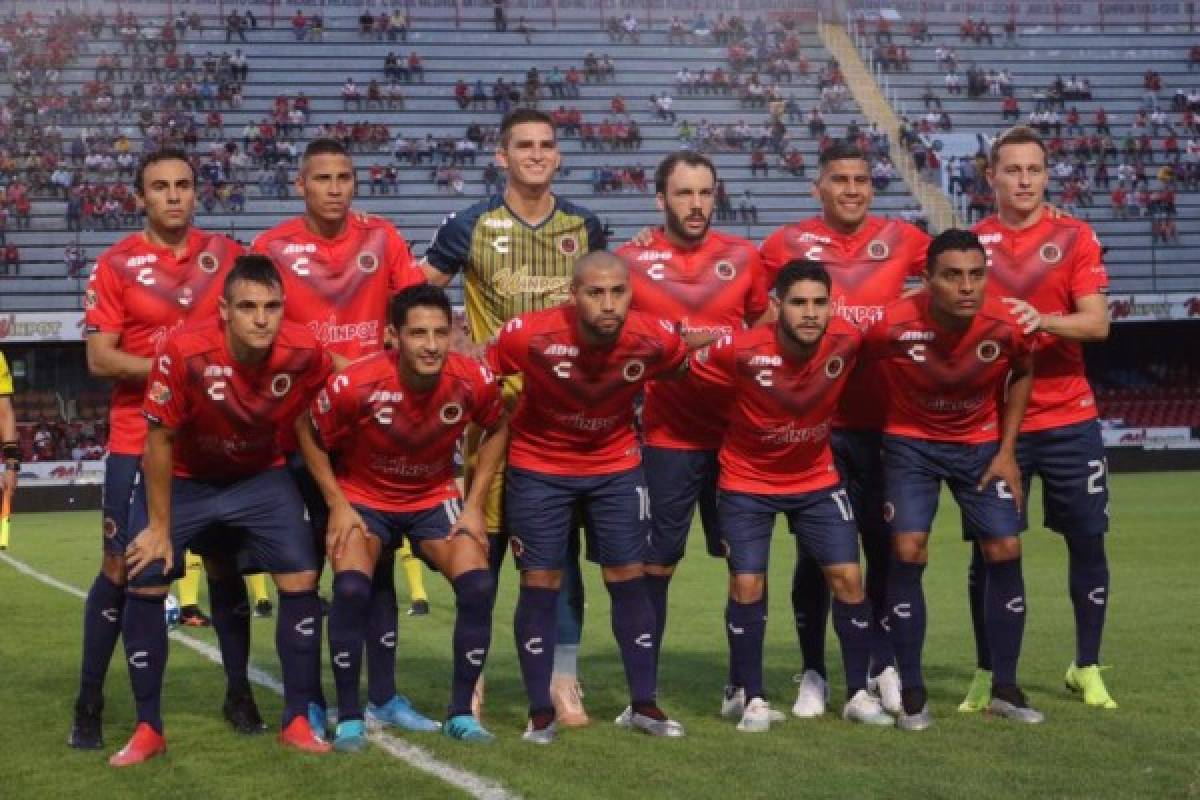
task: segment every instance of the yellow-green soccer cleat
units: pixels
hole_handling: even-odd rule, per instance
[[[992,678],[991,671],[977,668],[974,673],[966,696],[956,709],[961,713],[975,713],[984,711],[988,708],[991,700]]]
[[[1115,709],[1119,706],[1111,697],[1100,674],[1102,668],[1096,665],[1081,668],[1072,663],[1067,670],[1064,680],[1067,688],[1075,693],[1081,693],[1084,701],[1087,705],[1107,709]]]

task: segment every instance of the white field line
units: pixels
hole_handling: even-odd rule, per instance
[[[492,780],[440,760],[425,749],[388,734],[372,733],[369,737],[381,750],[411,766],[463,791],[472,797],[484,800],[516,800],[518,796]],[[38,570],[4,552],[0,552],[0,559],[17,571],[46,585],[83,600],[87,597],[85,592]],[[172,631],[169,637],[180,644],[189,648],[216,664],[221,665],[220,651],[214,646],[179,631]],[[272,675],[260,669],[251,667],[248,674],[252,682],[281,695],[283,690],[282,683]]]

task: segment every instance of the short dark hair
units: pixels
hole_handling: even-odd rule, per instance
[[[442,288],[427,283],[423,283],[405,288],[393,296],[389,309],[389,320],[392,326],[398,330],[407,323],[407,316],[410,309],[418,307],[434,308],[443,311],[446,315],[449,322],[453,320],[452,308],[448,296]]]
[[[350,154],[345,145],[337,139],[326,137],[313,139],[306,147],[302,157],[304,162],[315,156],[322,155],[338,155],[350,158]]]
[[[282,290],[282,280],[279,272],[272,260],[267,255],[257,254],[244,254],[237,257],[223,284],[223,296],[227,301],[231,299],[233,285],[239,281],[243,281],[269,287],[278,287]]]
[[[999,151],[1006,145],[1030,144],[1036,144],[1042,152],[1044,160],[1047,153],[1046,147],[1041,137],[1033,128],[1023,125],[1011,127],[1000,133],[993,142],[989,154],[988,165],[994,167],[997,162]]]
[[[501,123],[499,135],[499,142],[501,147],[506,146],[512,129],[517,125],[527,123],[541,123],[547,125],[556,134],[555,126],[552,118],[546,112],[530,108],[518,108],[505,115]]]
[[[869,164],[868,156],[858,145],[847,141],[835,141],[818,155],[818,166],[822,169],[832,162],[842,160],[861,160]]]
[[[977,251],[987,260],[987,253],[977,236],[969,230],[954,228],[949,228],[932,239],[927,252],[926,265],[926,273],[932,275],[939,256],[946,252],[958,252]]]
[[[188,155],[182,150],[175,148],[165,148],[143,156],[136,169],[134,183],[135,192],[139,195],[144,195],[144,176],[146,169],[155,164],[167,161],[180,161],[187,164],[192,173],[194,184],[196,175],[194,166]]]
[[[669,154],[660,162],[655,171],[654,178],[656,193],[665,194],[668,180],[676,167],[681,164],[692,167],[706,167],[713,175],[714,189],[718,178],[716,167],[706,155],[694,151],[682,150]]]
[[[778,299],[782,300],[793,285],[798,282],[804,280],[817,282],[823,285],[828,292],[832,292],[832,281],[828,271],[822,262],[797,259],[786,263],[775,278],[773,289],[775,295]]]

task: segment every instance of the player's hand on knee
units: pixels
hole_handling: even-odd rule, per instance
[[[1028,302],[1014,297],[1006,297],[1002,299],[1008,306],[1010,311],[1025,334],[1029,335],[1042,328],[1042,318],[1040,312]]]
[[[1023,506],[1023,486],[1019,467],[1014,454],[1002,451],[994,457],[981,477],[977,489],[981,491],[987,491],[990,484],[994,481],[998,481],[994,490],[1002,497],[1012,497],[1019,513]]]
[[[327,527],[326,544],[327,555],[331,561],[339,559],[344,555],[346,547],[355,536],[366,536],[366,525],[357,511],[347,502],[331,508]]]
[[[486,528],[486,523],[482,510],[470,508],[465,508],[447,535],[451,538],[461,534],[467,535],[478,544],[486,553],[489,549],[489,543]]]
[[[127,572],[130,578],[136,577],[148,566],[157,560],[163,560],[163,575],[169,574],[173,567],[173,554],[169,534],[165,531],[157,530],[147,527],[134,538],[125,551]]]

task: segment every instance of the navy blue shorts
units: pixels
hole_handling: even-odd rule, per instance
[[[701,522],[709,555],[720,557],[724,556],[717,513],[717,482],[719,469],[716,450],[688,450],[643,446],[642,451],[643,468],[650,499],[651,519],[649,546],[646,563],[658,565],[673,566],[683,558],[695,508],[699,506]]]
[[[790,532],[796,537],[798,548],[822,566],[859,562],[858,535],[846,490],[839,486],[806,493],[779,495],[765,495],[722,490],[717,509],[727,549],[726,556],[730,572],[734,574],[762,574],[767,572],[771,540],[777,514],[785,514]]]
[[[405,536],[409,540],[413,553],[424,560],[419,545],[421,541],[446,539],[452,527],[462,512],[462,501],[456,498],[448,500],[431,507],[415,511],[395,512],[385,511],[358,504],[352,504],[354,509],[359,513],[367,527],[369,533],[378,537],[385,552],[394,551],[403,546]]]
[[[889,528],[883,517],[884,493],[884,479],[882,453],[882,432],[873,430],[834,429],[832,435],[832,448],[835,464],[847,492],[859,532],[866,539],[886,539],[889,535]]]
[[[137,586],[163,585],[182,575],[185,549],[200,555],[226,553],[233,549],[246,552],[254,566],[267,572],[284,574],[316,570],[320,563],[298,490],[285,468],[277,468],[232,483],[220,484],[176,477],[172,479],[171,532],[175,567],[171,575],[163,575],[161,562],[151,564],[130,583]],[[147,525],[145,498],[134,504],[130,519],[130,528],[139,532]]]
[[[144,504],[144,489],[141,470],[141,456],[111,453],[105,459],[105,477],[102,492],[102,531],[104,552],[111,555],[122,555],[134,535],[141,531],[141,526],[130,533],[130,513],[137,497]]]
[[[1045,527],[1061,534],[1075,536],[1098,536],[1106,533],[1109,525],[1108,508],[1107,462],[1099,423],[1095,419],[1063,427],[1022,434],[1017,439],[1017,457],[1028,498],[1030,484],[1034,475],[1041,477],[1043,493],[1043,517]]]
[[[587,558],[603,566],[620,566],[644,563],[649,532],[649,498],[641,467],[601,476],[560,476],[520,469],[509,466],[505,480],[505,501],[506,521],[515,560],[519,569],[560,570],[565,564],[576,508],[581,513],[588,538]]]
[[[308,469],[301,455],[297,452],[289,455],[287,459],[287,470],[299,492],[308,518],[321,551],[323,551],[324,536],[328,520],[328,509],[324,497]]]
[[[931,532],[943,480],[948,485],[961,510],[964,538],[1004,538],[1018,535],[1024,528],[1022,515],[1018,511],[1011,492],[1003,481],[994,481],[982,491],[977,490],[978,480],[998,450],[998,443],[968,444],[935,441],[885,434],[882,438],[886,493],[884,516],[892,533]]]

